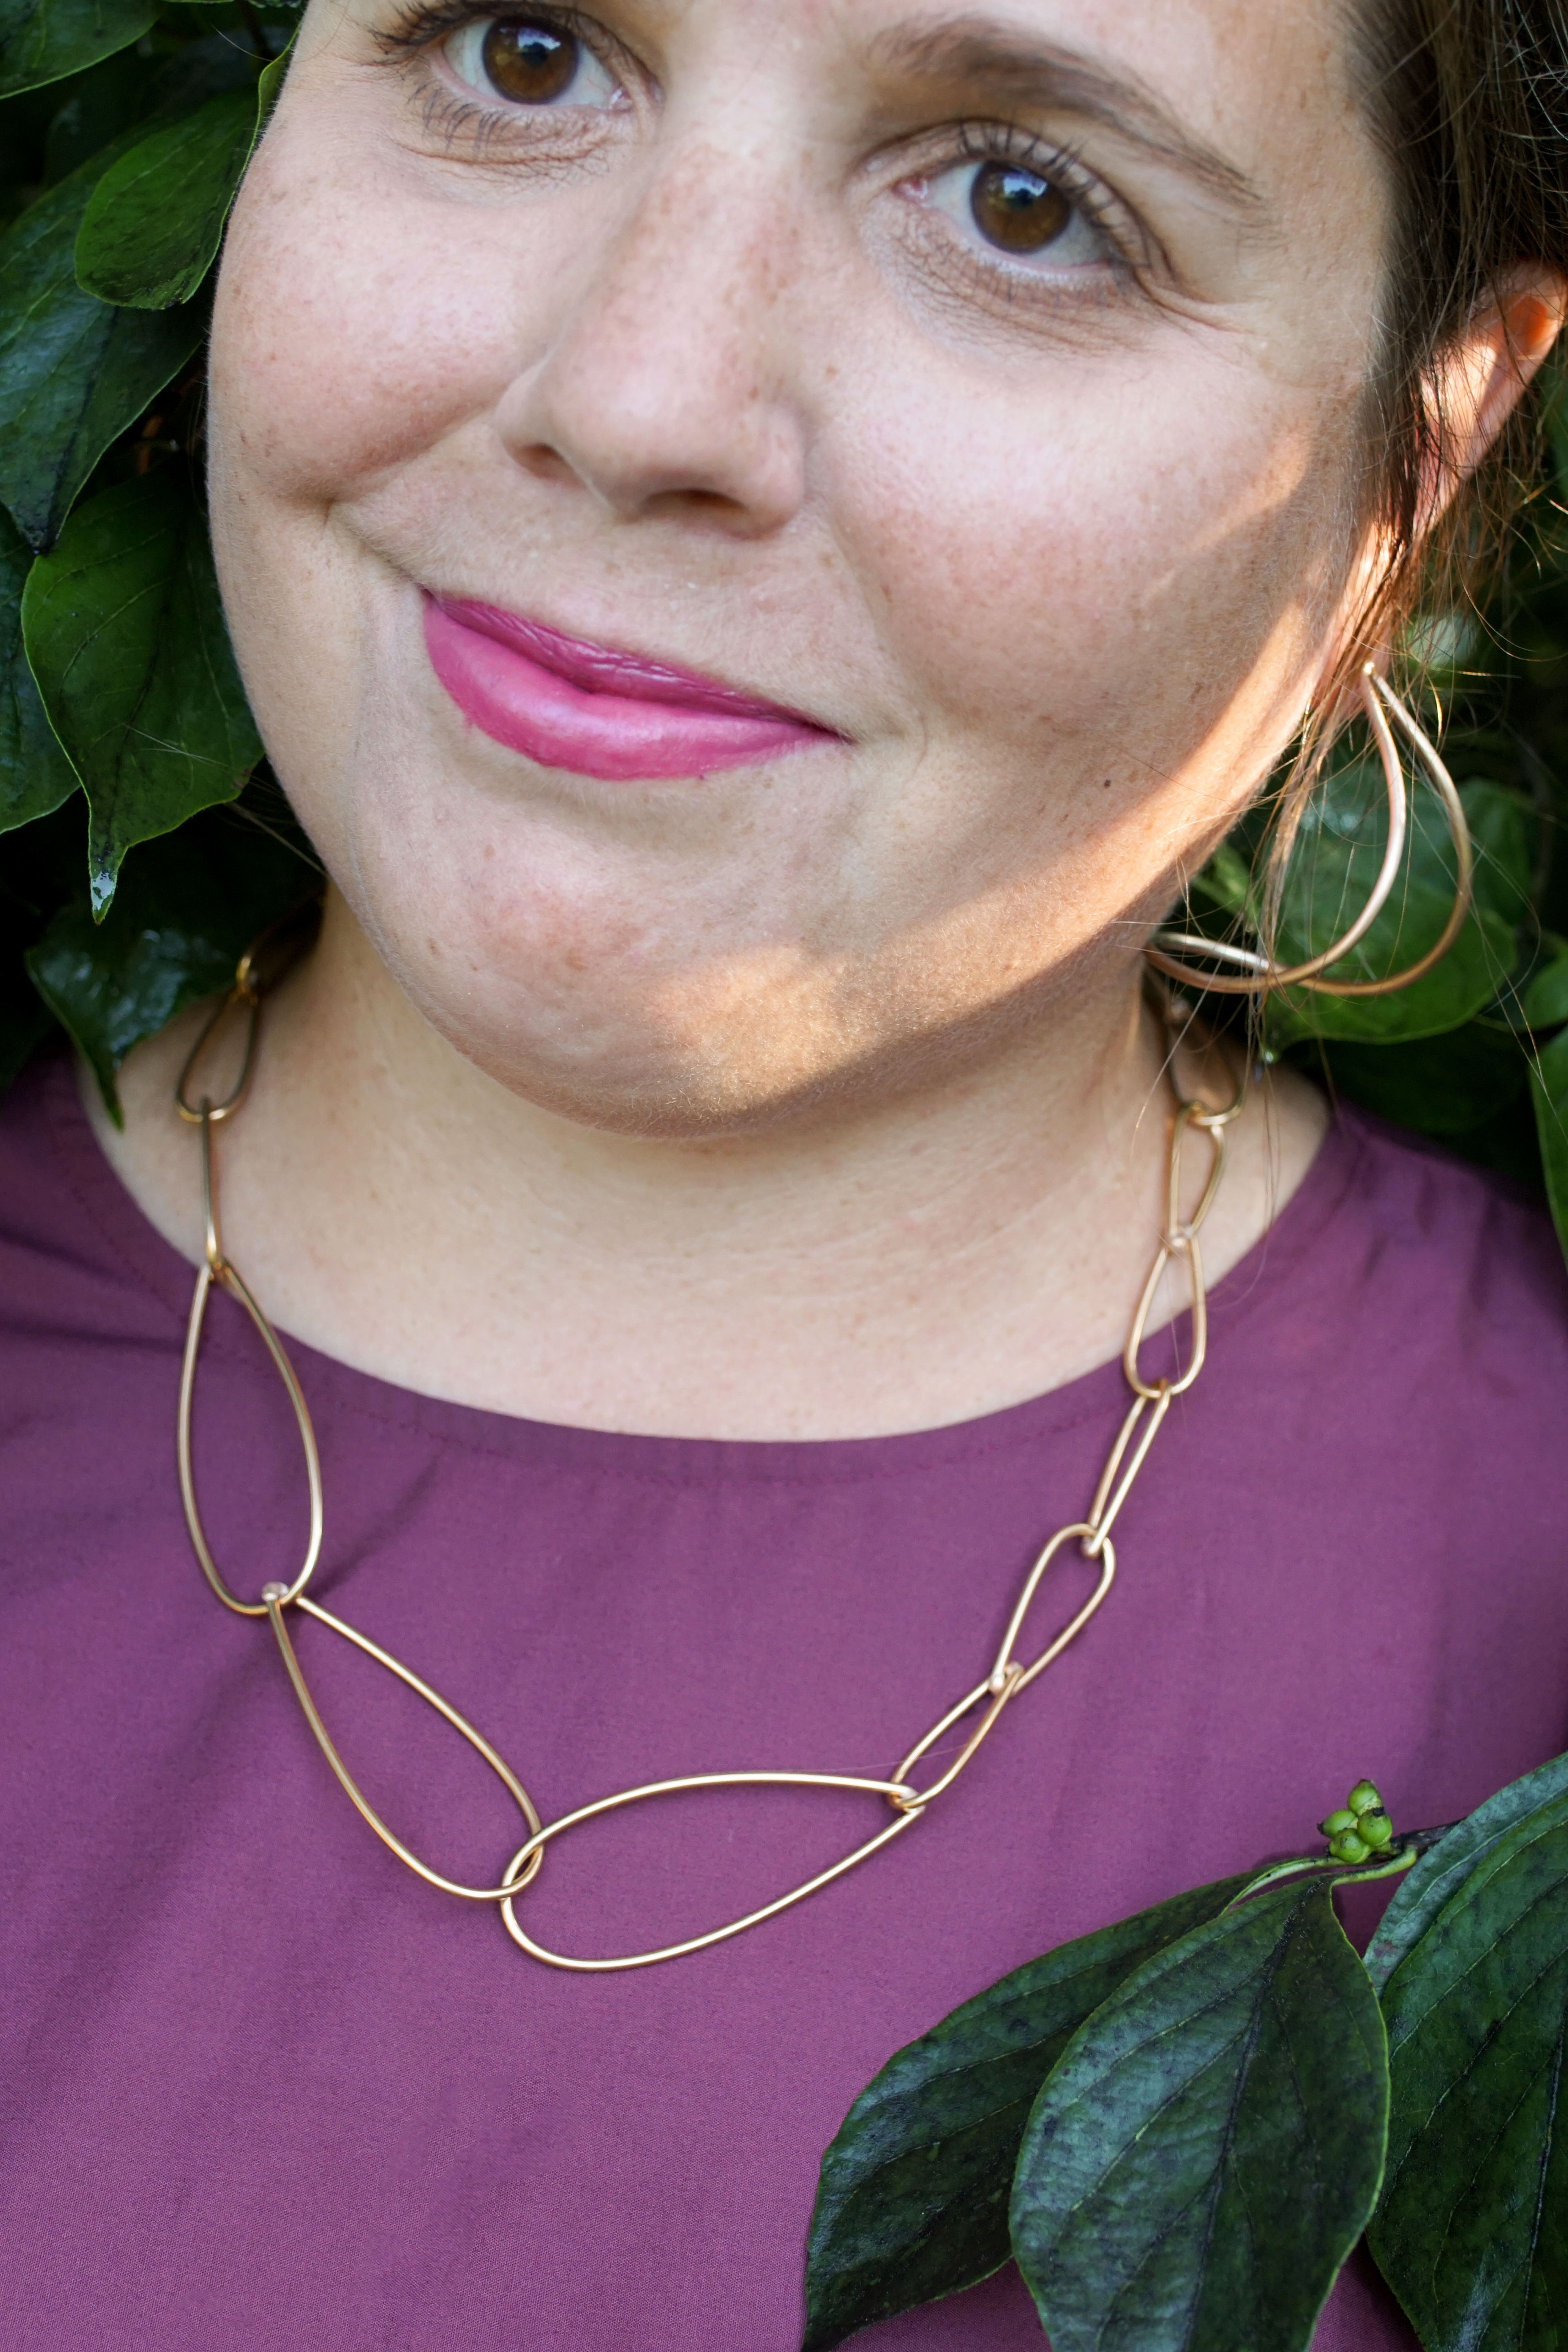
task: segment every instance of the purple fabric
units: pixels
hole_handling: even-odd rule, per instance
[[[1364,1772],[1405,1824],[1449,1819],[1565,1744],[1568,1286],[1545,1218],[1485,1178],[1354,1118],[1340,1127],[1269,1238],[1216,1293],[1208,1370],[1166,1428],[1119,1528],[1119,1583],[1092,1629],[1009,1715],[958,1790],[900,1843],[795,1912],[695,1958],[606,1979],[549,1972],[514,1948],[494,1914],[419,1886],[355,1819],[308,1737],[265,1626],[224,1612],[201,1581],[180,1519],[172,1434],[189,1275],[117,1186],[57,1062],[25,1077],[0,1118],[0,1450],[4,1481],[4,2008],[0,2340],[16,2347],[433,2352],[792,2352],[817,2159],[853,2096],[895,2046],[1051,1944],[1300,1843]],[[549,1817],[621,1787],[674,1774],[758,1765],[881,1773],[988,1665],[1019,1581],[1042,1535],[1082,1512],[1124,1402],[1118,1365],[974,1423],[873,1442],[753,1444],[624,1437],[517,1422],[403,1392],[297,1349],[322,1445],[329,1529],[318,1595],[413,1666],[496,1739]],[[875,1800],[721,1793],[637,1809],[553,1847],[524,1915],[539,1937],[580,1954],[650,1947],[763,1901],[882,1825]],[[391,1822],[447,1874],[493,1882],[524,1832],[497,1783],[406,1689],[308,1623],[299,1650],[347,1757]],[[287,1403],[235,1309],[219,1302],[198,1396],[199,1476],[215,1549],[246,1590],[289,1572],[304,1531],[303,1480]],[[1042,2339],[1014,2273],[865,2336],[870,2352],[1013,2352]],[[1318,2332],[1319,2352],[1372,2352],[1413,2341],[1368,2270],[1343,2280]]]

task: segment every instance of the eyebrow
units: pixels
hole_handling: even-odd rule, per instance
[[[934,22],[891,27],[871,44],[871,61],[878,70],[909,80],[972,90],[1006,106],[1044,107],[1120,132],[1198,184],[1237,213],[1261,218],[1270,210],[1260,190],[1237,165],[1195,134],[1146,86],[1071,48],[1022,37],[1015,24],[967,13]]]

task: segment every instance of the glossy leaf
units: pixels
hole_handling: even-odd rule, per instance
[[[156,21],[156,0],[0,0],[0,98],[57,80],[134,43]]]
[[[1364,1956],[1364,1964],[1378,1990],[1469,1875],[1521,1821],[1542,1805],[1568,1793],[1568,1755],[1556,1757],[1499,1791],[1433,1843],[1400,1881]]]
[[[102,922],[95,922],[86,903],[73,903],[57,913],[26,961],[35,988],[49,1011],[61,1021],[93,1068],[110,1115],[120,1118],[114,1077],[127,1054],[185,1007],[227,984],[240,955],[265,926],[314,887],[317,878],[301,842],[247,821],[243,810],[223,809],[139,850],[130,862],[113,905]]]
[[[1542,938],[1537,965],[1523,991],[1521,1008],[1524,1019],[1532,1029],[1546,1029],[1568,1023],[1568,940],[1548,932]]]
[[[188,299],[198,289],[216,256],[229,210],[256,140],[257,98],[254,90],[225,93],[132,147],[99,180],[83,215],[75,247],[75,269],[82,289],[110,303],[159,310]]]
[[[1090,1936],[1068,1943],[1007,1976],[896,2054],[855,2101],[824,2158],[808,2247],[806,2352],[823,2352],[874,2321],[961,2290],[990,2274],[1009,2258],[1008,2202],[1019,2142],[1039,2087],[1082,2021],[1144,1960],[1223,1908],[1249,1882],[1245,1875],[1195,1890]]]
[[[1327,1053],[1327,1066],[1336,1088],[1389,1121],[1437,1138],[1461,1136],[1495,1118],[1521,1095],[1526,1084],[1528,1065],[1521,1039],[1504,1028],[1471,1022],[1439,1036],[1374,1045],[1335,1043]]]
[[[1520,796],[1486,782],[1472,782],[1460,789],[1476,850],[1475,906],[1469,919],[1448,954],[1429,975],[1385,997],[1342,999],[1294,991],[1270,1002],[1268,1033],[1276,1045],[1308,1036],[1375,1043],[1422,1038],[1452,1030],[1487,1006],[1515,965],[1517,929],[1529,916],[1529,814]],[[1360,766],[1343,772],[1321,791],[1301,830],[1281,913],[1278,952],[1291,962],[1321,952],[1343,932],[1372,890],[1386,836],[1386,809],[1381,771]],[[1412,793],[1408,851],[1404,877],[1364,941],[1328,975],[1344,980],[1385,977],[1412,963],[1439,938],[1453,903],[1455,860],[1436,795],[1425,789]]]
[[[138,139],[131,131],[25,212],[0,246],[0,499],[33,549],[51,546],[73,501],[103,452],[188,362],[201,340],[205,310],[195,304],[160,313],[112,308],[82,290],[75,279],[74,247],[81,217],[106,163]]]
[[[193,496],[181,466],[172,465],[104,492],[72,515],[54,552],[36,562],[23,600],[26,650],[52,723],[83,780],[90,812],[89,877],[95,912],[101,914],[112,895],[120,861],[130,845],[172,829],[200,808],[234,797],[262,751],[235,667],[221,608],[204,515]]]
[[[1336,1922],[1327,1883],[1286,1883],[1194,1931],[1140,1968],[1084,2025],[1045,2084],[1024,2135],[1011,2203],[1012,2243],[1054,2352],[1305,2352],[1321,2306],[1373,2209],[1381,2176],[1387,2109],[1386,2044],[1371,1981]]]
[[[34,557],[6,517],[0,513],[0,834],[26,824],[55,810],[77,787],[78,779],[47,718],[22,643],[21,602],[24,585]]]
[[[1384,1985],[1393,2094],[1386,2188],[1369,2238],[1373,2252],[1430,2352],[1559,2352],[1568,2332],[1568,2121],[1563,2099],[1568,2034],[1568,1790],[1559,1767],[1548,1767],[1542,1781],[1552,1792],[1497,1836],[1518,1790],[1503,1791],[1490,1825],[1474,1817],[1427,1857],[1427,1897],[1449,1890]]]

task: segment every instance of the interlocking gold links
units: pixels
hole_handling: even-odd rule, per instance
[[[369,1827],[406,1867],[433,1887],[463,1899],[497,1904],[508,1935],[533,1958],[564,1970],[592,1975],[650,1966],[716,1945],[799,1904],[904,1833],[955,1783],[1012,1700],[1052,1664],[1085,1627],[1111,1590],[1116,1565],[1111,1532],[1174,1397],[1189,1390],[1202,1370],[1207,1349],[1207,1299],[1197,1235],[1217,1195],[1224,1170],[1227,1129],[1243,1108],[1245,1087],[1223,1110],[1190,1099],[1178,1102],[1169,1146],[1165,1225],[1123,1357],[1133,1402],[1103,1468],[1088,1517],[1058,1530],[1040,1549],[1019,1592],[990,1672],[914,1745],[887,1780],[835,1773],[766,1770],[707,1773],[663,1780],[601,1798],[545,1824],[523,1786],[491,1744],[434,1690],[389,1653],[306,1595],[321,1549],[323,1517],[319,1462],[308,1409],[281,1341],[223,1250],[215,1189],[213,1129],[243,1102],[254,1065],[263,982],[250,956],[240,965],[234,990],[208,1024],[181,1075],[175,1098],[182,1116],[201,1128],[206,1240],[189,1319],[180,1389],[177,1448],[182,1498],[193,1546],[213,1591],[235,1614],[268,1618],[287,1676],[307,1722],[337,1780]],[[774,1900],[716,1928],[666,1947],[614,1958],[583,1958],[557,1953],[530,1937],[517,1920],[516,1903],[538,1873],[547,1845],[587,1821],[638,1803],[706,1789],[759,1786],[845,1790],[882,1798],[896,1817],[839,1861]],[[413,1853],[373,1810],[342,1761],[308,1689],[284,1617],[296,1607],[366,1654],[424,1700],[472,1746],[507,1788],[530,1832],[495,1886],[471,1887],[441,1876]],[[212,1557],[199,1514],[192,1464],[191,1410],[206,1305],[214,1282],[227,1289],[250,1316],[287,1390],[300,1433],[310,1497],[310,1530],[304,1562],[291,1583],[271,1582],[252,1603],[235,1594]],[[1192,1336],[1186,1364],[1177,1375],[1150,1382],[1139,1360],[1162,1276],[1177,1257],[1186,1260],[1191,1289]],[[1059,1555],[1073,1539],[1099,1574],[1089,1595],[1028,1664],[1014,1654],[1042,1584]],[[246,1022],[241,1075],[222,1101],[188,1098],[193,1070],[225,1014],[237,1011]],[[1184,1140],[1195,1128],[1207,1137],[1212,1158],[1197,1206],[1184,1220],[1180,1204]],[[942,1739],[978,1714],[957,1753],[925,1788],[910,1777]]]

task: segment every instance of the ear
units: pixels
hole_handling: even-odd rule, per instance
[[[1460,487],[1480,464],[1527,387],[1548,355],[1568,313],[1568,279],[1545,265],[1519,265],[1509,271],[1461,334],[1447,349],[1438,364],[1434,389],[1435,404],[1442,421],[1441,452],[1425,520],[1427,529],[1438,519]]]

